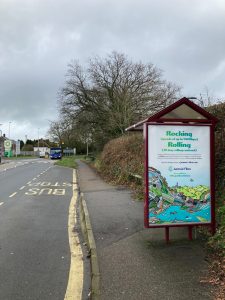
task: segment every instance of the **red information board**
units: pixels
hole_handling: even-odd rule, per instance
[[[211,227],[212,232],[215,232],[215,184],[214,180],[215,176],[214,171],[214,129],[218,120],[208,112],[191,101],[187,98],[183,98],[148,118],[133,125],[126,129],[129,131],[144,131],[145,147],[145,193],[144,216],[144,224],[146,228],[166,227],[166,239],[169,240],[169,227],[180,226],[187,226],[189,229],[189,238],[192,238],[192,226],[206,225]]]

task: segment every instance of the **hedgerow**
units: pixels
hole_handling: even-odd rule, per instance
[[[106,144],[100,156],[97,160],[95,164],[103,176],[112,182],[116,184],[121,184],[128,185],[138,191],[141,197],[143,194],[144,185],[143,187],[144,169],[144,149],[143,136],[139,132],[134,134],[128,134],[112,140]]]

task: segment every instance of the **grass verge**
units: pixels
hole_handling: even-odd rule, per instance
[[[55,162],[55,165],[67,167],[72,168],[76,168],[77,166],[75,159],[75,157],[73,156],[71,157],[63,157],[62,159]]]
[[[77,156],[63,157],[62,159],[55,162],[55,165],[67,167],[72,168],[77,168],[76,160],[78,159],[82,159],[85,157],[82,155],[75,155]]]

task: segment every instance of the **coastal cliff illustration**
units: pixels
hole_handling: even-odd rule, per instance
[[[149,189],[149,224],[153,225],[181,223],[209,223],[211,219],[210,207],[210,190],[208,186],[202,185],[194,185],[194,180],[190,178],[190,185],[183,186],[178,181],[175,186],[169,186],[165,177],[162,176],[161,172],[153,167],[148,167]]]

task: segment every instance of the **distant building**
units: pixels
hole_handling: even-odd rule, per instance
[[[50,154],[50,148],[48,147],[34,147],[34,154],[41,157],[45,157],[45,156]]]

